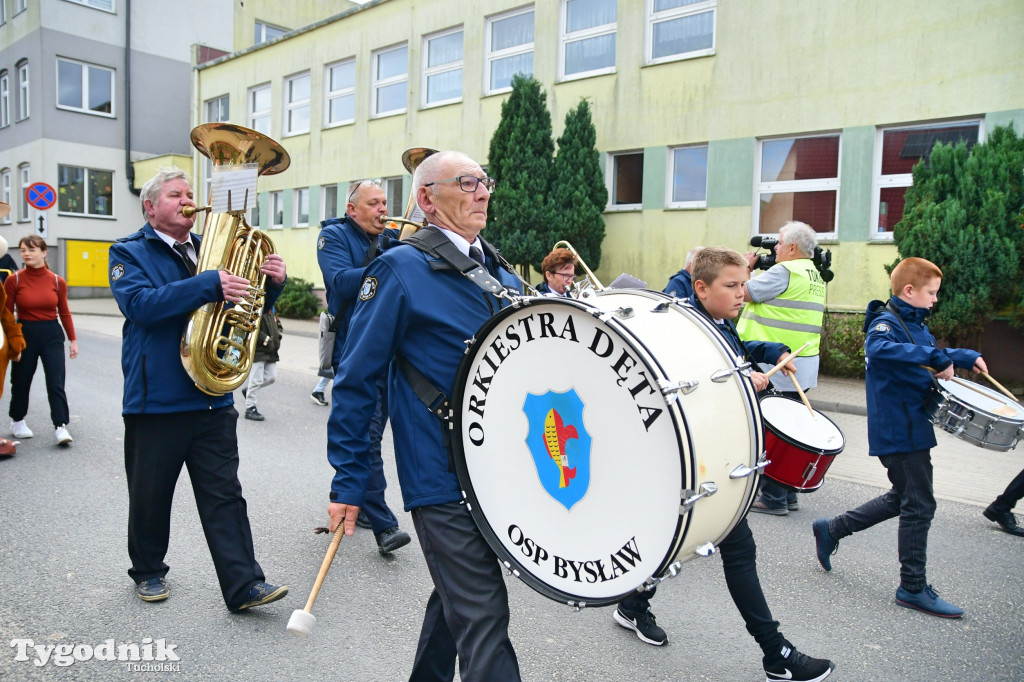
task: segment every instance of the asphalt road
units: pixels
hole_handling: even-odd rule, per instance
[[[67,387],[71,405],[73,446],[58,449],[49,426],[41,369],[35,383],[28,420],[37,437],[23,442],[16,457],[0,464],[0,680],[116,680],[157,674],[179,680],[403,680],[408,674],[431,581],[416,543],[382,559],[368,530],[345,539],[313,611],[319,621],[311,637],[299,640],[284,630],[290,613],[304,606],[330,537],[311,533],[324,522],[330,471],[324,450],[327,410],[310,402],[313,373],[282,368],[277,384],[260,395],[265,423],[239,421],[241,471],[258,557],[270,581],[292,586],[286,600],[236,616],[223,606],[187,477],[181,476],[174,505],[168,576],[171,598],[150,605],[135,599],[129,577],[125,535],[127,500],[123,469],[119,322],[96,319],[79,323],[81,356],[69,364]],[[942,596],[968,610],[964,620],[947,621],[904,609],[892,603],[898,579],[895,520],[843,541],[829,575],[814,560],[810,521],[857,505],[880,492],[877,488],[833,479],[816,493],[801,496],[802,508],[784,518],[752,516],[762,584],[783,632],[801,651],[837,661],[832,680],[1019,680],[1024,678],[1024,540],[1001,533],[981,517],[977,506],[941,500],[930,537],[929,577]],[[513,639],[525,680],[762,680],[761,655],[728,597],[718,556],[688,562],[678,577],[662,585],[653,607],[670,640],[663,648],[650,647],[613,622],[610,609],[573,610],[556,604],[509,576]],[[62,666],[18,660],[18,640],[40,645],[147,644],[161,638],[179,659],[170,672],[131,671],[126,663],[93,659]],[[840,424],[848,434],[864,427],[864,418],[844,416]],[[643,492],[623,490],[623,503],[641,503]],[[396,480],[389,439],[385,459],[390,482]],[[401,507],[397,485],[387,495],[393,507]],[[412,533],[410,517],[397,509],[402,527]]]

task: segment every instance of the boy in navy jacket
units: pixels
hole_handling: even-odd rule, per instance
[[[891,518],[899,517],[898,546],[902,581],[895,595],[896,604],[941,617],[960,618],[964,610],[941,599],[925,578],[927,536],[936,507],[930,449],[938,444],[925,406],[933,385],[931,368],[939,379],[952,379],[954,366],[987,372],[986,364],[978,352],[966,349],[938,349],[924,321],[936,300],[942,277],[941,269],[923,258],[904,258],[891,273],[892,298],[886,303],[876,300],[868,304],[865,321],[866,387],[867,398],[869,454],[879,458],[893,486],[889,491],[859,507],[831,519],[817,519],[812,523],[818,559],[825,571],[831,571],[830,556],[835,553],[840,539]]]

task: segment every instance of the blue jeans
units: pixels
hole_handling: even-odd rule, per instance
[[[901,567],[901,586],[911,593],[919,592],[927,585],[926,572],[927,537],[936,508],[933,487],[933,471],[929,450],[908,453],[880,456],[879,460],[886,469],[888,477],[893,487],[886,493],[829,521],[829,532],[835,539],[840,539],[889,519],[899,516],[898,550]]]
[[[320,377],[312,393],[324,393],[328,386],[332,380],[330,377]]]

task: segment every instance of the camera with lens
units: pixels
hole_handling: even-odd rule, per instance
[[[779,239],[756,235],[750,239],[750,246],[767,249],[770,253],[760,255],[754,265],[754,269],[767,270],[776,264],[776,255],[773,248],[778,244]],[[834,277],[834,273],[830,270],[831,260],[831,252],[816,246],[812,257],[812,261],[823,280],[828,284]]]

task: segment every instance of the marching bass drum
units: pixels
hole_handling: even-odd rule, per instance
[[[756,490],[763,449],[757,395],[738,358],[708,318],[683,303],[659,293],[639,290],[603,290],[581,300],[541,297],[524,298],[490,318],[470,341],[453,389],[453,458],[466,503],[489,544],[507,568],[546,597],[575,606],[611,604],[676,572],[680,563],[712,551],[745,515]]]

